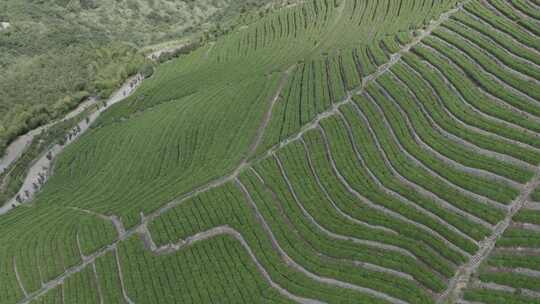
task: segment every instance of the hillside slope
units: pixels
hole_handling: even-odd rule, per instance
[[[89,132],[59,155],[53,175],[33,203],[0,217],[0,292],[8,303],[267,303],[419,303],[468,302],[533,303],[538,300],[536,258],[540,256],[535,246],[538,229],[534,214],[525,209],[537,195],[532,192],[540,185],[540,51],[536,0],[426,0],[400,1],[312,0],[274,10],[181,58],[162,65],[133,95],[104,113]],[[511,257],[497,259],[500,251]],[[514,261],[511,256],[531,255]]]
[[[0,155],[4,154],[5,146],[19,135],[64,115],[89,96],[107,97],[125,80],[148,64],[139,49],[162,41],[198,39],[203,32],[208,32],[207,37],[221,33],[224,24],[234,23],[241,11],[264,4],[266,0],[244,0],[240,1],[220,0],[213,1],[205,0],[191,1],[145,0],[118,1],[100,0],[56,0],[52,1],[7,0],[0,2],[0,22],[10,24],[8,28],[0,27],[0,113]]]

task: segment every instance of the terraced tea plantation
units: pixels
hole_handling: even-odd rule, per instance
[[[540,267],[539,263],[540,245],[540,188],[537,188],[523,207],[514,215],[507,228],[491,253],[480,267],[469,287],[465,292],[464,296],[465,300],[495,303],[538,303],[540,292]]]
[[[34,201],[0,217],[0,303],[515,303],[540,303],[540,2],[536,0],[308,0],[260,13],[252,22],[187,55],[163,65],[132,95],[103,114],[92,128],[57,158],[53,175]]]

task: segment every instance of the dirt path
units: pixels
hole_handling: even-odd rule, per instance
[[[15,256],[13,259],[13,269],[15,273],[18,284],[20,288],[25,296],[26,297],[28,297],[28,294],[23,284],[22,283],[17,267],[16,262]]]
[[[490,227],[490,225],[481,219],[458,208],[421,185],[417,184],[401,174],[390,159],[388,155],[383,148],[379,140],[371,126],[356,104],[354,106],[356,112],[366,127],[387,169],[390,177],[391,175],[397,182],[401,184],[407,189],[412,189],[418,193],[430,199],[440,207],[474,222]],[[464,238],[476,243],[474,239],[445,220],[435,213],[424,208],[404,197],[400,194],[386,187],[383,182],[378,179],[373,173],[369,173],[383,191],[410,206],[416,209],[424,215],[429,217],[438,222],[442,225]],[[352,133],[352,128],[347,120],[343,117],[344,124],[356,155],[364,167],[369,170],[370,165],[363,159],[362,155],[358,150],[358,144]]]
[[[77,106],[77,108],[68,113],[62,118],[54,121],[30,131],[25,134],[18,137],[7,147],[5,153],[0,159],[0,174],[4,172],[12,164],[17,160],[18,160],[30,144],[35,136],[39,135],[42,132],[59,123],[70,119],[82,113],[91,106],[95,105],[98,101],[96,98],[92,97],[86,100]]]
[[[204,231],[200,232],[185,239],[181,239],[176,243],[157,247],[153,241],[151,236],[146,227],[145,223],[130,230],[123,235],[114,243],[85,258],[82,264],[68,269],[60,276],[55,279],[44,284],[41,289],[26,296],[26,298],[18,303],[25,304],[30,303],[32,300],[41,296],[50,290],[64,284],[65,280],[77,273],[81,271],[87,266],[93,266],[97,259],[109,253],[113,253],[115,256],[120,279],[123,297],[130,304],[134,303],[129,297],[127,293],[120,260],[119,261],[118,247],[119,243],[136,234],[140,235],[143,240],[146,249],[157,255],[168,255],[187,248],[199,242],[213,238],[220,235],[228,235],[234,237],[244,248],[265,280],[282,295],[295,302],[306,304],[321,304],[322,302],[312,299],[300,297],[292,294],[280,286],[272,280],[266,269],[262,266],[244,238],[239,232],[228,226],[220,226]]]
[[[457,300],[461,295],[463,289],[467,287],[471,279],[472,274],[476,271],[481,264],[489,255],[493,249],[497,241],[510,225],[512,217],[525,205],[529,196],[540,184],[540,168],[538,168],[535,177],[528,183],[525,186],[516,200],[510,205],[510,210],[503,221],[496,225],[492,234],[480,244],[480,248],[476,254],[469,260],[469,262],[459,268],[455,276],[451,280],[448,288],[439,298],[438,303],[444,303],[448,300]]]
[[[287,174],[280,159],[277,155],[273,155],[277,163],[281,175],[287,186],[287,188],[291,194],[295,203],[300,209],[305,218],[307,218],[322,234],[331,239],[346,241],[366,246],[371,246],[379,248],[385,247],[384,244],[377,243],[377,245],[373,246],[375,242],[362,239],[352,236],[344,235],[331,231],[318,222],[305,208],[300,199],[299,199],[293,186],[289,179]],[[357,265],[362,265],[366,268],[375,271],[390,274],[410,280],[415,280],[407,273],[401,272],[401,271],[366,262],[359,261],[355,259],[352,262]],[[272,193],[274,198],[278,201],[277,195],[268,187],[267,187]],[[259,180],[266,185],[266,182],[262,179]]]
[[[219,226],[209,230],[201,232],[182,240],[175,244],[171,244],[156,249],[155,253],[159,255],[170,254],[187,247],[191,246],[196,243],[202,241],[221,235],[229,235],[236,239],[244,248],[267,283],[275,289],[282,295],[291,300],[298,303],[309,304],[324,303],[316,300],[297,296],[291,293],[274,282],[266,270],[258,260],[247,242],[239,232],[228,226]]]
[[[126,290],[124,277],[123,276],[123,271],[121,265],[117,248],[115,248],[114,251],[115,260],[119,277],[121,287],[123,296],[125,301],[129,304],[134,304],[134,303],[129,297]]]
[[[97,217],[111,222],[115,228],[119,237],[120,237],[127,232],[126,231],[123,225],[123,224],[118,217],[113,215],[109,216],[97,213],[89,210],[83,209],[76,207],[67,207],[67,208]]]
[[[415,103],[423,113],[426,118],[429,122],[433,129],[437,131],[450,140],[471,150],[476,153],[518,166],[527,169],[533,169],[535,167],[523,161],[507,155],[480,147],[475,144],[460,137],[450,132],[452,129],[448,127],[444,128],[444,125],[440,124],[440,119],[436,120],[431,116],[429,110],[418,100],[407,86],[399,77],[392,72],[393,79],[407,89],[411,94]],[[455,123],[451,125],[455,125],[457,129],[464,129],[469,133],[473,133],[475,129],[470,129],[464,122],[460,120],[447,109],[442,102],[439,103],[443,105],[441,109],[444,116],[449,120]],[[432,92],[434,90],[427,81],[426,84],[431,88]],[[407,64],[403,64],[411,69]],[[449,131],[445,128],[451,129]],[[412,73],[417,73],[413,71]]]
[[[96,267],[96,265],[94,262],[92,265],[92,270],[94,277],[95,283],[95,287],[97,290],[99,301],[100,304],[104,304],[104,299],[102,289],[100,282],[100,281]]]
[[[519,189],[523,185],[504,176],[482,169],[465,165],[443,154],[436,148],[425,142],[421,134],[417,131],[418,129],[413,122],[413,118],[395,98],[389,93],[385,87],[377,83],[378,88],[382,91],[383,95],[396,106],[398,110],[403,116],[406,125],[410,131],[412,138],[416,143],[420,147],[428,154],[432,155],[448,166],[455,168],[459,171],[492,181],[496,181],[502,184],[507,184]],[[416,95],[413,95],[413,99],[415,99]]]
[[[249,159],[255,155],[259,146],[264,138],[264,135],[267,127],[271,120],[273,112],[273,108],[278,101],[280,97],[281,93],[288,82],[290,74],[292,73],[296,66],[294,65],[286,70],[283,74],[280,80],[278,87],[276,91],[270,100],[268,108],[260,125],[257,131],[255,138],[249,148],[248,152],[246,156],[238,167],[235,171],[238,172],[242,171],[248,164]]]
[[[365,227],[366,227],[395,235],[399,235],[396,231],[383,226],[373,225],[363,221],[357,219],[344,212],[335,202],[329,194],[326,188],[321,181],[318,173],[314,166],[314,164],[310,154],[309,149],[307,145],[303,139],[301,139],[302,145],[304,146],[305,154],[311,173],[314,177],[316,181],[318,186],[324,194],[326,198],[339,215],[343,217],[352,223]],[[390,246],[388,247],[382,247],[383,249],[392,250],[396,251],[415,259],[417,258],[411,253],[401,248],[387,245],[382,245],[382,243],[373,243],[372,246]]]
[[[391,303],[402,304],[407,303],[403,301],[385,294],[378,291],[328,277],[323,277],[313,273],[292,259],[281,247],[270,227],[258,209],[258,208],[245,186],[237,179],[235,181],[240,190],[242,191],[246,200],[247,200],[257,219],[270,239],[273,246],[278,252],[281,258],[285,264],[315,281],[321,283],[341,288],[348,289],[368,294],[375,297],[386,300]]]
[[[308,131],[317,127],[322,119],[338,114],[339,110],[341,106],[351,102],[351,98],[353,94],[362,92],[366,86],[381,75],[385,73],[394,65],[399,62],[404,53],[409,52],[411,48],[418,44],[443,22],[447,20],[454,14],[462,9],[464,5],[472,0],[466,0],[459,4],[454,8],[440,15],[439,19],[432,21],[426,29],[419,31],[419,34],[399,51],[391,56],[390,61],[382,65],[372,74],[364,78],[358,92],[349,91],[345,99],[340,102],[334,104],[331,109],[321,113],[311,122],[305,125],[297,134],[293,135],[271,148],[262,158],[267,157],[289,143],[297,140]],[[252,144],[248,153],[248,157],[242,161],[240,165],[229,176],[224,176],[208,183],[208,184],[198,188],[187,194],[183,197],[194,195],[219,186],[237,177],[247,167],[258,160],[249,161],[248,159],[256,150],[262,139],[267,125],[269,123],[273,106],[279,97],[279,93],[286,83],[286,79],[292,68],[292,67],[287,70],[283,77],[276,93],[270,104],[270,109],[265,116],[258,130],[256,138]],[[35,193],[39,188],[35,190],[33,185],[40,174],[48,177],[47,171],[51,163],[40,159],[42,161],[27,178],[24,185],[18,195],[23,195],[31,199]],[[0,207],[0,215],[2,215],[20,204],[15,197],[2,207]],[[179,200],[175,200],[166,205],[162,210],[158,210],[153,216],[158,216],[163,212],[173,207]],[[116,102],[121,101],[116,99],[117,95],[110,98]],[[122,88],[117,94],[122,95]],[[59,149],[58,153],[64,149]],[[29,191],[27,196],[25,191]]]
[[[273,107],[279,99],[280,94],[287,82],[288,78],[294,67],[293,66],[286,70],[281,79],[277,89],[270,101],[270,105],[261,124],[257,130],[257,134],[248,151],[247,155],[233,171],[233,172],[213,180],[204,185],[196,188],[180,197],[179,198],[168,203],[164,206],[148,216],[142,216],[143,221],[150,221],[160,216],[164,213],[178,205],[184,201],[201,193],[223,185],[235,179],[242,171],[251,166],[254,161],[249,160],[256,151],[263,138],[267,126],[271,118]]]
[[[540,136],[532,131],[519,126],[483,112],[475,105],[470,102],[470,98],[466,98],[438,67],[427,61],[421,61],[442,79],[451,93],[459,99],[463,107],[473,112],[480,117],[492,122],[502,124],[508,127],[531,136]],[[462,118],[457,116],[452,112],[438,95],[434,93],[436,97],[443,106],[441,108],[453,121],[474,133],[479,133],[483,135],[496,138],[500,140],[509,142],[517,146],[527,149],[536,150],[539,149],[526,143],[491,132],[486,131],[471,124]],[[509,111],[514,110],[503,105],[506,103],[495,96],[484,90],[484,88],[477,86],[478,93],[480,97],[488,97],[494,103],[504,107]],[[407,63],[403,63],[429,87],[432,92],[437,92],[426,76],[420,73]],[[518,166],[529,166],[522,161],[504,154],[499,154],[498,158],[504,158],[513,163],[523,163]],[[449,62],[449,64],[465,75],[463,70]],[[429,50],[430,46],[423,45]]]
[[[330,164],[335,175],[350,194],[354,196],[363,204],[374,210],[378,211],[401,222],[406,223],[420,230],[437,239],[449,247],[463,255],[466,256],[470,255],[449,241],[441,234],[425,224],[412,220],[398,212],[395,211],[384,206],[373,202],[356,190],[341,173],[334,159],[325,130],[321,127],[319,127],[324,143],[326,156]]]
[[[401,48],[398,52],[391,55],[389,62],[379,66],[375,72],[363,78],[362,83],[359,88],[347,92],[346,97],[341,101],[333,104],[333,106],[328,110],[319,114],[310,122],[304,125],[301,130],[285,139],[268,150],[266,154],[259,158],[264,158],[269,156],[276,151],[287,145],[291,142],[298,140],[307,132],[319,126],[320,121],[328,117],[338,114],[340,107],[344,105],[352,102],[351,97],[356,94],[361,94],[368,85],[382,75],[388,72],[392,66],[399,62],[402,56],[410,51],[414,47],[420,43],[423,39],[431,35],[432,31],[439,27],[444,22],[450,18],[454,14],[462,10],[464,5],[473,0],[465,0],[454,8],[440,15],[439,19],[432,21],[425,30],[420,30],[418,35],[410,42]]]
[[[93,122],[105,111],[113,105],[121,101],[133,93],[142,82],[142,75],[138,74],[128,79],[106,102],[106,105],[100,108],[78,123],[76,127],[70,131],[70,136],[63,146],[58,144],[46,151],[33,163],[29,169],[22,186],[15,196],[0,208],[0,215],[4,214],[16,207],[31,201],[36,194],[46,182],[51,175],[53,163],[56,157],[68,146],[74,142],[89,129]],[[46,126],[37,129],[24,136],[23,140],[20,144],[24,143],[25,145],[29,144],[34,136],[43,130],[53,125],[58,122],[54,122]],[[62,121],[75,116],[84,111],[84,107],[88,107],[92,103],[87,103],[69,113]],[[25,147],[16,147],[16,151],[23,152]]]
[[[5,153],[0,157],[0,175],[5,170],[21,156],[32,141],[34,137],[44,131],[58,123],[72,118],[78,115],[91,106],[92,106],[99,102],[96,98],[91,97],[77,106],[77,108],[73,110],[60,119],[54,121],[46,125],[39,127],[24,134],[15,139],[6,149]],[[158,46],[153,49],[145,56],[149,59],[159,61],[159,57],[165,53],[175,52],[185,47],[189,43],[185,42],[177,42],[176,44],[164,45],[160,47]],[[116,92],[126,91],[130,92],[124,96],[119,97],[128,97],[133,91],[141,83],[139,80],[133,88],[127,87],[133,81],[133,77],[126,80],[119,90]],[[114,93],[107,101],[108,104],[115,103]],[[2,23],[0,23],[0,31],[2,27]]]
[[[308,131],[317,127],[322,119],[338,114],[340,106],[351,102],[351,98],[353,94],[362,92],[369,83],[388,71],[391,67],[399,61],[403,55],[408,52],[423,39],[431,34],[431,32],[452,15],[462,9],[464,4],[472,0],[466,0],[454,8],[442,14],[436,21],[432,21],[429,26],[398,52],[391,56],[391,60],[387,63],[379,67],[376,72],[364,78],[361,87],[356,90],[348,92],[347,96],[341,102],[337,103],[330,109],[320,114],[311,122],[306,125],[296,134],[279,143],[270,149],[262,156],[258,158],[247,162],[239,169],[235,169],[232,173],[223,176],[207,183],[166,204],[151,214],[142,216],[140,224],[131,229],[124,231],[115,242],[102,248],[90,255],[80,264],[70,268],[56,278],[44,284],[42,288],[31,293],[18,303],[26,304],[62,284],[65,280],[89,266],[98,258],[110,252],[115,252],[118,259],[117,250],[119,243],[124,241],[136,234],[140,234],[141,229],[153,220],[169,210],[181,204],[187,200],[199,194],[223,185],[228,182],[235,181],[237,177],[241,172],[262,159],[271,156],[277,151],[291,142],[298,140]],[[241,242],[251,256],[253,253],[246,247],[247,243],[238,232],[229,231],[228,235],[232,235]],[[310,299],[300,298],[293,295],[295,301],[302,303],[320,303],[322,302]],[[288,293],[288,291],[270,282],[273,287],[277,289],[281,288],[281,292]],[[125,286],[123,286],[123,293],[125,298],[129,299],[125,291]],[[208,232],[204,235],[215,233],[216,232]],[[266,279],[268,274],[263,273]],[[120,262],[117,260],[118,267]],[[333,285],[337,282],[331,282]],[[314,278],[318,280],[321,278]]]

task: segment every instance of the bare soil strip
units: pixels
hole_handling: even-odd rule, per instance
[[[485,20],[480,16],[475,14],[475,13],[468,10],[463,10],[464,13],[469,17],[485,25],[491,30],[504,37],[513,43],[521,47],[526,49],[532,53],[535,53],[536,55],[540,55],[540,51],[519,41],[513,36],[502,30],[493,26],[488,22]]]
[[[379,85],[379,86],[386,98],[394,103],[399,110],[399,112],[403,114],[405,122],[411,134],[417,145],[423,149],[426,153],[431,154],[441,161],[448,165],[466,173],[507,184],[519,189],[522,185],[503,176],[498,175],[489,171],[467,166],[444,155],[424,141],[417,131],[412,122],[410,117],[400,104],[396,101],[384,87]]]
[[[23,293],[27,298],[28,296],[28,294],[23,284],[17,269],[15,256],[13,259],[13,267],[16,277],[18,284],[23,292]]]
[[[534,166],[521,160],[511,156],[479,147],[472,143],[450,133],[446,131],[435,122],[432,125],[455,141],[474,150],[476,152],[491,157],[531,170],[535,170]],[[477,127],[470,125],[454,115],[451,111],[444,106],[444,102],[440,100],[444,112],[457,124],[471,133],[476,133],[495,138],[503,141],[508,142],[527,149],[536,150],[538,149],[527,144],[503,137],[500,135],[486,131]],[[492,117],[476,110],[467,102],[461,94],[438,68],[432,65],[428,61],[423,61],[429,66],[438,74],[439,74],[455,95],[466,106],[479,115],[491,119]],[[433,92],[435,92],[435,90],[423,75],[417,72],[404,61],[403,64],[410,68],[411,72],[414,73],[425,80],[426,85],[430,87]],[[431,120],[432,119],[427,110],[423,110]],[[398,82],[403,83],[400,79]],[[510,125],[506,124],[507,126],[511,127]]]
[[[358,114],[363,123],[367,128],[371,136],[375,142],[377,148],[386,166],[397,180],[397,181],[405,186],[413,189],[420,194],[431,199],[443,208],[460,215],[470,220],[481,224],[487,227],[491,227],[491,225],[483,220],[456,207],[439,197],[435,194],[401,175],[395,168],[388,158],[379,141],[367,120],[356,105],[354,105],[355,110]],[[435,214],[421,207],[410,201],[401,195],[387,188],[386,192],[395,197],[412,206],[427,216],[439,222],[451,230],[475,243],[477,242],[469,236],[445,221]],[[362,158],[356,147],[357,144],[352,136],[352,130],[345,118],[344,120],[349,136],[352,140],[354,149],[358,159]],[[363,166],[365,167],[365,161],[362,160]]]
[[[527,100],[532,104],[536,104],[540,103],[539,101],[525,92],[522,91],[522,89],[516,87],[507,80],[502,78],[488,70],[479,63],[473,58],[459,48],[451,44],[440,38],[433,36],[435,40],[452,50],[458,55],[464,58],[479,71],[484,74],[489,76],[491,80],[495,82],[499,85],[503,87],[507,90]],[[449,63],[455,67],[456,69],[460,69],[458,63],[454,61],[454,59],[449,57],[426,44],[422,44],[431,49],[447,59]],[[502,69],[506,70],[503,65]]]
[[[536,202],[528,202],[524,208],[525,209],[532,210],[536,210],[540,211],[540,203]]]
[[[290,182],[281,162],[281,161],[277,155],[273,155],[278,165],[281,174],[286,183],[289,190],[295,202],[302,211],[305,217],[316,227],[322,232],[330,238],[338,240],[344,240],[349,242],[354,243],[365,245],[370,245],[365,240],[359,239],[355,237],[347,236],[335,233],[327,229],[317,222],[315,218],[306,210],[300,201]],[[369,269],[376,271],[395,275],[406,279],[413,280],[411,276],[406,273],[365,262],[361,262],[355,261],[358,265],[362,265]]]
[[[303,145],[305,150],[305,155],[309,165],[310,170],[316,181],[318,186],[324,194],[326,198],[330,203],[335,210],[342,216],[352,223],[362,226],[368,227],[372,229],[380,230],[382,232],[390,233],[398,236],[398,232],[395,231],[386,227],[374,225],[364,222],[352,217],[339,208],[335,202],[332,198],[328,193],[326,187],[324,187],[321,181],[315,168],[308,149],[307,145],[303,139],[300,139]],[[416,257],[409,252],[405,251],[401,248],[395,246],[395,250],[416,259]]]
[[[523,229],[540,233],[540,225],[536,224],[528,223],[518,223],[514,222],[511,224],[511,228],[516,228]]]
[[[346,179],[339,171],[332,155],[326,134],[323,128],[319,127],[325,143],[326,154],[329,161],[335,174],[346,189],[350,193],[358,199],[359,201],[373,209],[383,213],[398,220],[409,224],[429,234],[438,239],[449,247],[459,252],[466,257],[471,255],[447,240],[437,232],[425,225],[412,220],[395,211],[389,209],[383,206],[374,203],[353,188]]]
[[[540,68],[540,65],[537,64],[527,59],[516,53],[505,45],[504,45],[475,28],[470,27],[457,18],[452,20],[460,24],[459,26],[468,27],[470,31],[473,31],[475,35],[477,35],[490,42],[496,45],[505,51],[508,55],[516,60],[521,61],[528,64],[532,67],[536,68]],[[511,41],[518,47],[524,47],[516,41]],[[496,29],[493,28],[492,31],[496,32]]]
[[[417,166],[422,168],[435,178],[437,178],[448,186],[455,189],[457,191],[475,199],[483,204],[488,205],[495,208],[506,210],[506,206],[489,198],[466,189],[455,183],[449,180],[433,169],[418,159],[412,154],[403,146],[399,140],[399,137],[395,133],[391,125],[387,116],[374,99],[368,94],[366,94],[367,99],[375,106],[380,114],[383,118],[383,122],[391,135],[393,140],[405,156]]]
[[[509,286],[499,284],[490,282],[486,282],[474,281],[476,282],[472,283],[472,287],[484,289],[486,289],[499,291],[516,294],[518,291],[516,288]],[[540,292],[524,288],[520,288],[519,291],[522,295],[533,298],[540,298]]]
[[[369,169],[361,154],[358,150],[356,140],[352,135],[352,131],[351,127],[342,114],[339,115],[342,117],[357,158],[383,192],[399,200],[405,204],[415,209],[424,215],[438,222],[442,225],[463,237],[475,243],[476,241],[432,212],[419,205],[398,193],[386,187]],[[413,189],[419,193],[434,200],[444,208],[452,212],[456,212],[457,209],[447,202],[439,198],[434,194],[428,190],[402,176],[394,167],[388,158],[373,130],[366,119],[355,104],[354,107],[363,123],[367,128],[376,145],[377,149],[383,160],[383,161],[393,177],[397,179],[397,182],[405,186]]]
[[[118,250],[119,249],[115,248],[113,253],[115,257],[116,264],[118,273],[123,296],[125,300],[128,304],[134,304],[134,303],[129,297],[126,290],[123,276],[123,272],[121,267],[121,263],[119,257]]]
[[[467,37],[456,31],[446,26],[442,26],[441,29],[445,32],[458,38],[462,40],[470,47],[474,49],[482,51],[488,58],[496,63],[496,65],[523,80],[533,82],[538,85],[540,81],[533,77],[513,68],[500,60],[499,58],[492,54],[489,49],[484,50],[481,46],[472,41]],[[511,57],[516,58],[513,54],[507,51],[499,45],[498,47],[505,51],[506,54]],[[481,64],[474,58],[466,56],[478,64]],[[440,41],[444,41],[442,38]]]
[[[518,197],[510,206],[510,210],[503,221],[496,225],[492,235],[483,241],[481,242],[479,251],[469,260],[469,262],[461,266],[454,277],[450,282],[448,289],[440,296],[438,303],[444,303],[444,301],[460,298],[464,288],[469,284],[472,274],[478,269],[481,264],[489,255],[492,251],[497,241],[510,225],[512,217],[524,206],[531,193],[540,185],[540,168],[538,168],[535,177],[528,183],[525,186]]]
[[[487,266],[483,266],[483,269],[488,271],[491,272],[497,272],[512,273],[525,275],[527,276],[540,278],[540,271],[526,268],[519,268],[521,267],[515,268],[501,267]]]
[[[503,17],[516,26],[521,28],[521,30],[534,37],[534,33],[530,32],[530,30],[524,27],[514,20],[511,19],[505,14],[496,7],[491,4],[490,1],[482,0],[482,4],[489,9],[495,14],[499,16]],[[520,17],[524,19],[529,19],[527,18],[529,17],[524,14],[520,13],[520,11],[514,9],[513,12],[514,12],[520,15]]]
[[[270,99],[268,108],[260,125],[257,131],[255,138],[249,148],[248,152],[246,156],[241,162],[236,171],[241,172],[248,164],[249,159],[256,153],[257,149],[262,141],[267,127],[271,120],[274,106],[279,100],[281,93],[288,82],[290,74],[293,72],[296,66],[294,65],[286,70],[283,74],[281,78],[277,89],[274,94]]]
[[[457,144],[461,145],[479,154],[497,159],[501,161],[510,163],[523,168],[534,170],[535,167],[523,161],[510,156],[482,148],[451,133],[445,129],[436,122],[425,107],[416,97],[411,90],[397,75],[390,71],[394,80],[405,88],[413,96],[413,100],[425,115],[434,129]],[[448,117],[452,121],[466,129],[471,133],[475,133],[476,131],[475,127],[470,127],[456,117],[444,106],[444,102],[439,99],[441,105],[443,105],[442,110]],[[408,67],[412,72],[422,77],[423,76],[403,61],[403,65]],[[455,88],[449,83],[447,79],[443,78],[450,88],[455,92]],[[427,82],[424,83],[434,92],[434,88]],[[424,63],[431,66],[436,72],[441,73],[432,66],[427,62]],[[487,133],[482,130],[482,134]]]
[[[281,294],[286,297],[295,302],[309,304],[318,303],[322,303],[322,302],[312,299],[305,298],[294,295],[274,282],[263,266],[262,266],[244,238],[238,231],[228,226],[219,226],[196,234],[174,244],[169,244],[156,249],[154,253],[158,255],[163,255],[170,254],[193,245],[198,242],[206,240],[221,235],[227,235],[232,237],[239,241],[255,264],[257,268],[267,282]]]
[[[98,275],[96,268],[96,264],[94,262],[92,265],[92,269],[94,277],[96,289],[97,291],[100,304],[104,304],[103,294],[102,291]]]
[[[266,158],[291,142],[298,140],[307,132],[318,127],[320,121],[328,117],[335,115],[339,112],[339,108],[344,105],[352,102],[351,97],[356,94],[361,94],[364,90],[371,82],[390,70],[392,66],[399,62],[402,56],[410,51],[413,47],[417,45],[426,37],[431,35],[432,31],[440,26],[444,22],[457,12],[462,10],[465,4],[472,0],[465,0],[457,5],[456,7],[440,15],[440,16],[437,20],[433,20],[424,30],[420,30],[418,35],[409,43],[403,46],[398,52],[391,55],[389,62],[379,66],[375,72],[363,78],[362,83],[359,88],[349,91],[343,100],[334,104],[330,109],[317,115],[311,122],[304,125],[299,132],[285,139],[268,150],[266,154],[262,155],[259,159]]]
[[[484,117],[486,119],[503,124],[507,127],[532,136],[538,137],[538,134],[530,130],[523,127],[486,113],[477,108],[475,105],[471,104],[451,82],[441,70],[428,61],[422,61],[436,73],[439,74],[445,83],[455,96],[457,96],[464,106],[473,111],[477,115]],[[517,141],[513,139],[504,137],[500,135],[488,132],[473,126],[471,126],[456,117],[455,119],[463,125],[465,125],[470,129],[474,130],[479,133],[486,134],[490,134],[493,136],[512,143],[521,147],[533,150],[537,150],[539,149],[526,143]],[[488,92],[482,86],[477,86],[476,88],[491,101],[508,110],[519,113],[522,111]],[[458,66],[449,61],[450,64],[466,78],[467,77],[464,71]],[[434,52],[439,52],[427,45],[422,45]],[[427,82],[430,87],[431,87],[431,83]],[[535,122],[538,119],[534,118]],[[431,89],[435,92],[434,88]]]
[[[2,206],[0,206],[0,216],[8,212],[14,208],[24,203],[30,202],[52,174],[52,170],[55,158],[68,146],[77,140],[83,134],[90,129],[91,124],[105,111],[111,106],[123,100],[128,96],[131,95],[142,82],[142,76],[138,74],[127,80],[120,89],[113,93],[107,101],[105,106],[100,108],[78,123],[77,127],[71,131],[72,137],[62,145],[57,144],[46,151],[31,165],[25,178],[22,186],[16,195]],[[29,140],[31,141],[36,132]]]
[[[268,235],[274,247],[279,253],[284,262],[290,267],[302,273],[311,279],[318,282],[334,286],[341,288],[353,290],[368,294],[375,297],[389,301],[390,303],[405,304],[406,302],[377,291],[334,279],[333,278],[323,277],[311,272],[296,262],[282,249],[269,226],[257,207],[244,185],[236,178],[236,182],[238,186],[243,193],[246,199],[250,205],[262,227]]]
[[[430,35],[432,31],[458,11],[463,10],[463,5],[472,0],[465,0],[452,9],[440,15],[438,19],[431,22],[426,29],[421,31],[413,40],[396,53],[392,55],[389,62],[379,67],[376,72],[364,78],[361,86],[357,92],[350,91],[344,100],[333,105],[332,108],[318,115],[312,122],[307,124],[296,134],[284,140],[270,149],[262,156],[246,163],[242,168],[234,170],[231,174],[223,176],[214,180],[191,191],[168,203],[153,213],[146,216],[142,215],[141,224],[129,230],[125,230],[115,242],[102,248],[90,255],[79,265],[69,268],[62,274],[55,279],[43,284],[42,288],[29,294],[18,303],[24,304],[28,303],[44,294],[50,290],[62,285],[65,280],[95,262],[96,259],[110,252],[115,252],[120,275],[122,279],[121,266],[118,257],[118,252],[117,248],[119,243],[124,241],[135,234],[139,234],[142,227],[169,210],[179,205],[183,202],[201,193],[223,185],[228,182],[235,181],[241,172],[262,159],[270,156],[283,147],[293,141],[299,140],[308,131],[318,127],[321,120],[327,117],[338,114],[340,106],[351,102],[352,95],[356,93],[361,93],[370,82],[387,72],[390,68],[400,60],[402,56],[419,43],[426,37]],[[299,298],[291,294],[286,290],[272,283],[270,283],[274,288],[282,290],[280,292],[289,294],[289,298],[301,303],[320,303],[322,302],[310,299]],[[375,292],[377,296],[383,297],[394,303],[403,303],[403,301],[391,298],[386,295]],[[328,281],[326,279],[318,277],[313,277],[313,279],[332,284],[341,285],[342,282]],[[373,293],[374,291],[347,285],[350,288],[369,293]],[[123,293],[125,298],[128,303],[133,303],[126,294],[125,287],[122,278]],[[238,240],[243,240],[242,236],[237,232],[228,231]],[[251,257],[252,253],[244,240],[240,241]],[[264,271],[263,276],[269,275]]]

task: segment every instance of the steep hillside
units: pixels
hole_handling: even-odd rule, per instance
[[[126,79],[140,70],[148,63],[138,49],[163,41],[183,39],[199,40],[199,35],[205,34],[206,39],[221,34],[226,27],[234,24],[241,11],[264,4],[267,0],[244,0],[240,1],[220,0],[213,1],[205,0],[192,1],[146,0],[115,1],[105,0],[58,0],[52,1],[6,0],[0,3],[0,67],[2,71],[0,75],[0,156],[4,153],[6,145],[20,135],[65,114],[89,96],[107,97]],[[3,24],[10,24],[5,30]]]
[[[538,224],[534,214],[540,180],[540,58],[538,2],[534,0],[410,0],[310,0],[259,13],[255,19],[182,57],[164,64],[132,96],[108,109],[85,134],[55,160],[54,174],[33,202],[0,217],[0,293],[5,303],[407,303],[538,303]]]

